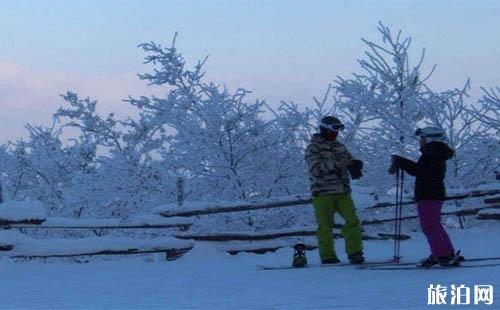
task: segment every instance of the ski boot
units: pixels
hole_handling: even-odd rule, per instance
[[[338,258],[334,257],[335,258],[332,258],[321,260],[321,264],[326,265],[332,264],[336,264],[340,263],[340,260]]]
[[[293,267],[299,268],[301,267],[305,267],[307,264],[307,259],[305,254],[306,248],[305,244],[301,243],[299,243],[294,246]]]
[[[350,255],[349,254],[349,259],[351,263],[352,264],[359,265],[364,263],[365,261],[365,257],[364,259],[363,252],[361,251],[354,253]]]
[[[422,267],[429,268],[439,263],[438,259],[432,255],[431,255],[425,259],[421,260],[419,264],[418,263],[418,267]]]
[[[456,252],[458,253],[453,253],[446,256],[439,257],[438,260],[439,265],[443,266],[444,267],[450,267],[459,266],[461,262],[465,260],[463,256],[460,255],[460,251]]]

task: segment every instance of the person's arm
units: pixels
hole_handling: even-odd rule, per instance
[[[314,144],[310,144],[306,149],[306,153],[305,158],[308,165],[309,169],[311,175],[319,177],[332,173],[336,173],[336,171],[344,171],[348,169],[352,162],[352,156],[343,145],[336,155],[334,160],[323,160],[320,155],[320,151],[318,147]]]
[[[417,164],[417,163],[414,162],[406,158],[396,155],[393,160],[397,161],[396,162],[396,166],[413,176],[417,176],[419,168]]]
[[[352,156],[345,146],[342,146],[342,148],[338,155],[337,153],[335,164],[335,168],[336,168],[342,171],[348,170],[348,169],[351,165],[353,161],[353,157]]]
[[[439,160],[431,156],[422,155],[417,164],[416,163],[408,159],[402,157],[398,157],[397,162],[398,160],[397,166],[404,170],[406,172],[413,176],[423,179],[430,179],[439,178],[441,173],[440,165]]]

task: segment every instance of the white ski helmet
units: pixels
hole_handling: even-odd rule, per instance
[[[425,139],[426,143],[435,142],[441,142],[446,143],[447,139],[444,130],[438,127],[432,126],[428,126],[423,128],[418,128],[415,133],[415,135]]]

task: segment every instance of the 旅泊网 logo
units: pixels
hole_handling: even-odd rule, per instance
[[[477,305],[482,304],[489,305],[493,304],[494,289],[492,285],[474,285],[472,288],[463,284],[459,285],[453,285],[447,286],[439,284],[435,285],[431,283],[427,290],[428,295],[427,304],[430,305],[471,305],[469,304]]]

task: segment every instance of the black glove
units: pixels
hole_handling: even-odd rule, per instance
[[[350,166],[348,168],[350,175],[353,180],[358,179],[362,177],[362,173],[363,163],[361,160],[352,160],[352,162]]]
[[[393,154],[392,156],[391,154],[391,165],[388,172],[392,175],[396,174],[400,168],[401,156]]]

